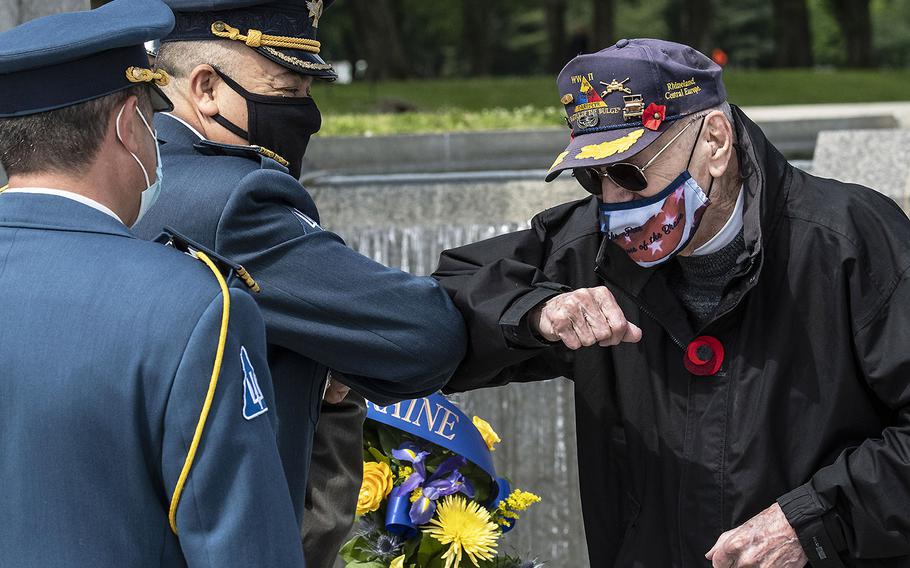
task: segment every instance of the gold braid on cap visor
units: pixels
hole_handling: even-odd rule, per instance
[[[211,25],[211,33],[218,37],[243,42],[248,46],[253,48],[266,47],[295,49],[316,54],[320,52],[321,42],[312,39],[267,35],[258,30],[249,29],[246,35],[241,34],[239,30],[221,21],[217,21]]]

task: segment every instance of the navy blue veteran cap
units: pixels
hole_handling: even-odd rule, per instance
[[[176,17],[175,30],[161,41],[215,40],[219,39],[239,41],[271,60],[293,71],[333,81],[337,76],[331,65],[326,63],[320,55],[321,45],[316,36],[324,10],[330,6],[333,0],[164,0],[174,10]]]
[[[702,110],[719,105],[726,101],[726,91],[721,78],[721,69],[709,58],[692,48],[681,44],[655,39],[624,40],[596,53],[579,55],[567,64],[557,78],[560,102],[565,106],[568,124],[572,131],[570,144],[556,159],[547,174],[546,181],[552,181],[564,170],[616,163],[636,154],[653,142],[677,120]]]
[[[175,21],[171,10],[159,0],[115,0],[98,10],[56,14],[30,21],[0,34],[0,118],[23,116],[59,109],[102,97],[144,83],[150,84],[154,110],[170,110],[173,106],[157,86],[168,83],[167,72],[151,71],[143,42],[164,36],[171,31]]]

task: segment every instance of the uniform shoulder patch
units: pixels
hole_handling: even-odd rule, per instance
[[[247,420],[251,420],[264,413],[268,410],[255,371],[244,346],[242,345],[240,355],[244,374],[243,416]]]
[[[304,227],[306,233],[313,231],[320,231],[324,229],[320,226],[317,222],[307,215],[302,212],[298,209],[292,207],[291,211],[294,216],[299,220]]]

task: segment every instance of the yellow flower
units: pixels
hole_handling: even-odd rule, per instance
[[[412,492],[410,497],[409,499],[411,503],[413,503],[420,499],[422,495],[422,488],[418,487]]]
[[[389,568],[404,568],[404,565],[405,555],[401,555],[393,560],[392,561],[389,566]]]
[[[396,481],[398,484],[403,483],[413,472],[413,468],[406,466],[399,467]]]
[[[486,421],[474,415],[473,419],[473,423],[475,427],[480,433],[490,451],[495,451],[495,444],[500,443],[502,440],[493,429],[491,425]]]
[[[389,465],[385,463],[375,462],[364,462],[364,467],[363,480],[358,499],[356,513],[358,515],[363,515],[377,510],[385,498],[391,491],[393,487],[393,480],[391,471]]]
[[[504,500],[500,502],[496,510],[493,514],[493,521],[502,526],[507,526],[520,518],[519,512],[527,510],[532,505],[541,501],[540,497],[532,493],[523,491],[516,489]]]
[[[449,550],[441,557],[446,560],[445,568],[461,568],[462,554],[466,554],[474,566],[479,566],[478,559],[491,561],[496,553],[497,542],[502,531],[493,523],[489,512],[475,502],[469,502],[461,495],[452,495],[444,498],[437,508],[437,518],[432,519],[424,531],[443,544],[450,544]]]
[[[541,501],[540,497],[532,493],[515,489],[506,500],[507,508],[513,511],[523,511],[528,509],[532,505]]]

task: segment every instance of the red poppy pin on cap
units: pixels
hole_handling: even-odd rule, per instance
[[[688,371],[694,375],[701,376],[711,376],[716,374],[719,370],[723,362],[724,356],[724,349],[722,343],[716,338],[709,336],[700,336],[691,341],[688,346],[684,358],[684,365]]]

